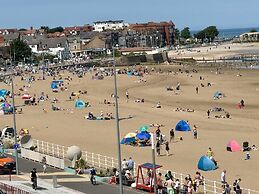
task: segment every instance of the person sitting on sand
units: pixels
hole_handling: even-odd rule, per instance
[[[88,115],[88,119],[91,120],[95,120],[96,119],[92,112],[89,112]]]
[[[156,106],[156,108],[161,108],[161,105],[159,101]]]
[[[227,111],[226,114],[226,118],[230,118],[230,115]]]
[[[52,110],[55,111],[60,111],[62,109],[59,107],[55,107],[52,103]]]
[[[257,151],[258,149],[259,148],[255,145],[252,145],[251,149],[254,151]]]
[[[102,110],[100,113],[100,118],[103,119],[104,119],[104,114]]]
[[[245,160],[250,160],[251,157],[249,152],[247,152],[245,156]]]

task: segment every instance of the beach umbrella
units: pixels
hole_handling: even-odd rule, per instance
[[[148,132],[140,132],[142,133],[138,133],[136,137],[141,140],[149,140],[151,136]]]
[[[22,99],[27,100],[31,98],[32,97],[28,94],[23,94],[22,97]]]
[[[135,138],[137,134],[132,132],[130,133],[129,133],[123,138]]]
[[[129,133],[121,140],[121,144],[125,144],[134,142],[136,139],[135,139],[137,134],[135,133]]]
[[[146,132],[148,130],[149,126],[145,125],[143,126],[141,126],[140,129],[141,132]]]

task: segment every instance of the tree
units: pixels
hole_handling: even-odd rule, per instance
[[[190,27],[185,27],[181,32],[181,37],[185,39],[191,38],[191,34],[189,28]]]
[[[201,31],[197,32],[199,33],[194,34],[194,37],[198,39],[202,40],[202,42],[203,42],[205,38],[205,34],[203,30]]]
[[[251,33],[256,32],[258,31],[254,28],[250,30]]]
[[[207,39],[212,42],[213,40],[214,42],[215,37],[217,37],[219,33],[219,32],[216,27],[217,26],[211,26],[207,27],[201,31],[200,31],[196,34],[193,36],[196,38],[202,40],[203,43],[204,39]]]
[[[175,31],[175,40],[179,40],[180,36],[180,32],[179,29],[176,28]]]
[[[64,31],[63,27],[59,26],[60,27],[57,27],[45,30],[47,31],[47,33],[63,32]]]
[[[31,49],[26,43],[21,40],[19,39],[21,38],[18,38],[12,41],[10,46],[11,48],[11,59],[15,60],[13,61],[18,61],[18,62],[22,61],[27,58],[31,57],[32,53]]]
[[[212,42],[214,41],[215,37],[217,37],[219,33],[218,28],[217,30],[216,26],[210,26],[208,27],[203,30],[205,34],[205,38],[206,38]]]

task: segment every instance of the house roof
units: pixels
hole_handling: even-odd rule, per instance
[[[19,33],[10,33],[12,34],[8,34],[4,35],[5,42],[8,42],[18,38],[19,37]]]
[[[98,21],[94,22],[94,24],[98,24],[107,23],[121,23],[124,21],[122,20],[107,20],[105,21]]]
[[[81,32],[80,34],[80,38],[83,39],[91,39],[99,33],[97,32],[92,31],[88,32]]]
[[[45,48],[43,49],[55,48],[59,47],[57,46],[60,45],[60,47],[66,47],[67,42],[67,38],[65,37],[59,37],[57,38],[45,38],[40,41],[40,48],[43,48],[43,45],[45,45]]]
[[[0,33],[2,33],[6,31],[10,32],[8,33],[14,33],[19,31],[16,29],[0,29]]]

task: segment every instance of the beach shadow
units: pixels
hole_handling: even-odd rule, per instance
[[[124,118],[119,118],[119,121],[123,120],[127,120],[132,119],[136,117],[134,114],[133,116],[123,117]]]

